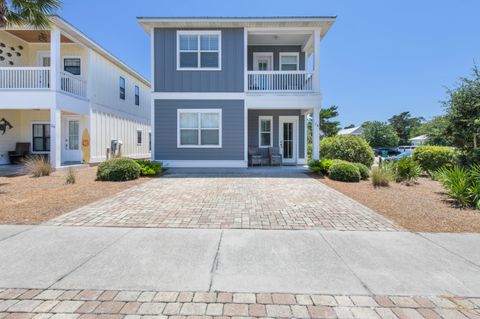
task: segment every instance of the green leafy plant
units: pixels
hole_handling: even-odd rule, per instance
[[[343,135],[323,138],[320,145],[321,153],[324,159],[339,159],[354,163],[361,163],[369,167],[373,164],[374,158],[374,154],[373,150],[363,138],[355,136]]]
[[[465,207],[473,207],[480,209],[480,164],[475,164],[468,168],[460,167],[457,166],[452,168],[444,167],[438,170],[435,174],[436,179],[444,186],[449,196],[456,200],[461,205]]]
[[[66,184],[75,184],[76,182],[76,178],[77,174],[76,170],[71,167],[67,169],[65,176],[65,180]]]
[[[385,167],[383,165],[380,167],[373,167],[371,171],[371,180],[374,187],[385,187],[389,186],[390,181],[393,181],[393,177],[390,169]]]
[[[134,160],[126,158],[116,158],[101,163],[98,167],[97,172],[97,180],[104,181],[124,181],[136,179],[140,176],[140,165],[135,162]]]
[[[395,164],[394,170],[394,174],[396,182],[405,182],[408,184],[413,183],[417,180],[421,173],[421,169],[419,165],[410,157],[406,158],[402,158],[398,160]]]
[[[47,158],[39,155],[34,155],[36,156],[31,156],[24,160],[23,164],[24,163],[26,167],[28,173],[34,177],[36,177],[49,176],[53,170]]]
[[[163,170],[162,168],[162,164],[158,162],[147,160],[136,160],[136,162],[140,167],[140,172],[141,176],[149,176],[156,175]]]
[[[360,172],[356,165],[352,163],[334,163],[329,170],[329,177],[333,180],[341,181],[346,182],[359,182],[361,178]]]
[[[362,181],[363,180],[368,180],[370,175],[370,171],[368,167],[361,163],[353,163],[358,169],[360,173]]]
[[[456,150],[450,147],[442,146],[427,146],[429,145],[415,148],[412,154],[413,159],[417,162],[424,171],[431,175],[436,171],[444,167],[451,168],[456,164],[458,157]]]
[[[309,160],[308,165],[312,171],[318,174],[327,175],[331,166],[334,164],[334,160],[322,159],[324,160]]]

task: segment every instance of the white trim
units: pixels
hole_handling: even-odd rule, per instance
[[[304,114],[302,114],[304,118],[304,156],[303,158],[305,161],[305,165],[308,158],[308,145],[307,141],[308,127],[307,114],[302,112]]]
[[[163,162],[162,163],[164,167],[189,168],[221,168],[219,167],[228,168],[241,168],[248,167],[248,161],[242,160],[166,160],[156,159],[155,161]]]
[[[296,70],[294,71],[298,71],[300,62],[299,52],[280,52],[279,55],[279,69],[280,71],[284,71],[282,68],[282,57],[294,56],[297,60],[296,65]],[[294,70],[289,70],[292,71]]]
[[[176,35],[177,46],[176,47],[176,56],[177,62],[176,71],[222,71],[222,34],[221,30],[177,30]],[[180,35],[193,35],[197,36],[197,63],[198,63],[196,68],[188,67],[190,68],[184,68],[180,67],[180,52],[181,54],[180,45]],[[218,53],[218,67],[214,68],[209,68],[201,67],[201,52],[213,52]],[[201,50],[200,35],[213,35],[218,36],[218,50]],[[187,52],[194,52],[192,51],[184,51]]]
[[[151,83],[150,92],[150,96],[152,96],[155,89],[155,55],[154,57],[155,50],[154,31],[153,27],[150,31],[150,77]],[[150,157],[153,161],[155,157],[155,100],[151,98],[150,105],[150,120],[151,138],[151,142]]]
[[[211,99],[216,100],[214,99],[237,100],[244,100],[246,95],[245,92],[227,92],[223,93],[217,92],[152,92],[151,97],[153,101],[159,99],[175,99],[196,100]]]
[[[138,146],[142,146],[143,144],[144,138],[143,133],[143,129],[139,128],[137,128],[136,131],[137,135],[136,133],[136,145]],[[138,143],[138,132],[139,132],[141,133],[140,138],[141,136],[141,141],[142,142]]]
[[[222,113],[222,109],[214,108],[209,109],[177,109],[177,148],[222,148],[222,124],[223,120]],[[198,123],[198,145],[181,145],[180,140],[180,113],[198,113],[199,115],[203,113],[217,113],[219,116],[219,128],[201,128],[200,121],[201,121],[200,116],[197,117]],[[201,145],[201,130],[219,130],[219,145]]]
[[[244,105],[244,160],[248,162],[248,109],[246,105]]]
[[[259,116],[258,119],[258,147],[260,148],[264,148],[273,147],[273,116]],[[262,146],[261,143],[261,121],[263,120],[269,120],[270,122],[270,144],[268,145]],[[266,133],[268,132],[263,132]]]
[[[253,64],[252,66],[254,71],[259,71],[257,62],[260,57],[267,57],[270,59],[269,64],[269,68],[266,70],[261,70],[264,71],[273,71],[274,67],[274,56],[273,52],[253,52]]]
[[[298,158],[297,161],[297,165],[303,165],[307,164],[307,159],[305,158]]]
[[[31,147],[30,145],[30,150],[32,154],[48,154],[51,152],[49,151],[33,151],[33,142],[34,144],[33,137],[33,133],[34,135],[33,129],[33,125],[36,124],[44,124],[42,125],[48,124],[50,127],[50,137],[51,135],[52,126],[50,125],[50,121],[45,121],[33,120],[30,125],[31,129],[30,139]]]
[[[65,59],[79,59],[80,61],[80,74],[78,75],[73,75],[76,76],[82,76],[83,72],[83,60],[81,56],[72,56],[66,55],[68,56],[63,56],[61,57],[62,65],[62,71],[70,73],[67,71],[65,71]]]
[[[248,77],[247,73],[248,69],[248,29],[246,28],[244,28],[244,44],[243,42],[244,49],[244,53],[243,51],[244,57],[244,92],[248,91]],[[248,157],[248,152],[247,155]]]
[[[279,137],[278,141],[283,140],[282,136],[283,130],[282,125],[282,121],[287,122],[293,122],[293,129],[294,139],[293,137],[294,149],[295,153],[293,159],[292,157],[292,162],[287,162],[283,159],[284,163],[293,164],[294,164],[298,163],[299,155],[299,116],[279,116],[278,123],[279,127],[278,131]],[[278,145],[282,154],[282,158],[283,156],[283,144],[282,146]]]

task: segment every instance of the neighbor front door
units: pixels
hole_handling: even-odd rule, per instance
[[[63,143],[63,150],[62,158],[63,162],[80,162],[82,157],[81,150],[80,120],[80,116],[65,116],[63,120],[63,137],[62,135]]]
[[[283,164],[297,164],[298,140],[297,134],[298,130],[298,116],[279,116],[279,145],[280,151],[283,157]]]

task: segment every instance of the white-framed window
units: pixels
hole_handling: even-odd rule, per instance
[[[273,117],[271,116],[259,116],[259,147],[262,148],[272,147],[273,145]]]
[[[221,31],[177,31],[177,70],[221,70]]]
[[[38,121],[32,123],[32,153],[46,153],[50,151],[50,122],[45,122]]]
[[[63,60],[64,67],[64,71],[79,76],[81,75],[81,57],[73,56],[65,56]]]
[[[137,145],[142,145],[143,141],[143,137],[142,134],[143,136],[142,132],[143,133],[141,129],[137,129]]]
[[[299,70],[299,53],[297,52],[282,52],[284,53],[280,53],[280,70],[283,71],[295,71]]]
[[[222,109],[177,109],[177,148],[222,148]]]

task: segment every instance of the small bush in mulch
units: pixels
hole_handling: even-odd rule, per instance
[[[320,146],[322,156],[326,159],[339,159],[354,163],[361,163],[369,167],[374,163],[374,154],[373,150],[364,138],[356,136],[340,135],[338,136],[327,137],[322,139]]]
[[[66,172],[65,177],[65,183],[68,184],[74,184],[76,183],[76,179],[77,173],[74,169],[70,167]]]
[[[28,174],[32,175],[33,177],[37,177],[48,176],[52,173],[53,169],[50,164],[47,158],[42,156],[37,155],[35,156],[31,156],[24,160],[24,163],[27,169]]]
[[[410,157],[408,158],[402,158],[398,160],[395,164],[394,174],[396,182],[405,182],[408,186],[408,184],[416,182],[422,172],[420,166]]]
[[[359,170],[355,164],[342,162],[343,163],[336,163],[331,166],[329,172],[329,177],[333,180],[348,182],[359,182],[361,178],[361,175]]]
[[[323,176],[328,175],[329,170],[332,165],[334,164],[334,160],[324,159],[322,160],[309,160],[308,165],[312,171],[318,174],[325,175]]]
[[[412,154],[412,158],[417,162],[424,171],[431,175],[438,170],[444,167],[451,168],[456,165],[458,159],[458,155],[456,150],[450,147],[442,146],[430,146],[422,146],[415,148]]]
[[[370,175],[370,171],[368,167],[365,165],[361,163],[353,163],[358,169],[360,173],[362,181],[363,180],[368,180]]]
[[[136,163],[133,159],[123,158],[116,158],[101,163],[98,167],[97,172],[97,180],[102,181],[122,181],[133,180],[139,178],[141,170],[140,165]]]
[[[461,167],[452,167],[454,168],[443,167],[435,173],[435,177],[444,187],[447,191],[448,195],[457,201],[462,207],[473,207],[480,210],[480,164],[476,164],[467,168]]]
[[[141,176],[151,176],[156,175],[162,171],[163,170],[162,166],[163,165],[159,162],[148,160],[136,160],[136,163],[141,166],[140,167],[141,173],[140,171]]]
[[[374,187],[385,187],[389,186],[390,181],[394,179],[390,170],[385,168],[386,167],[373,167],[371,171],[371,180]]]

